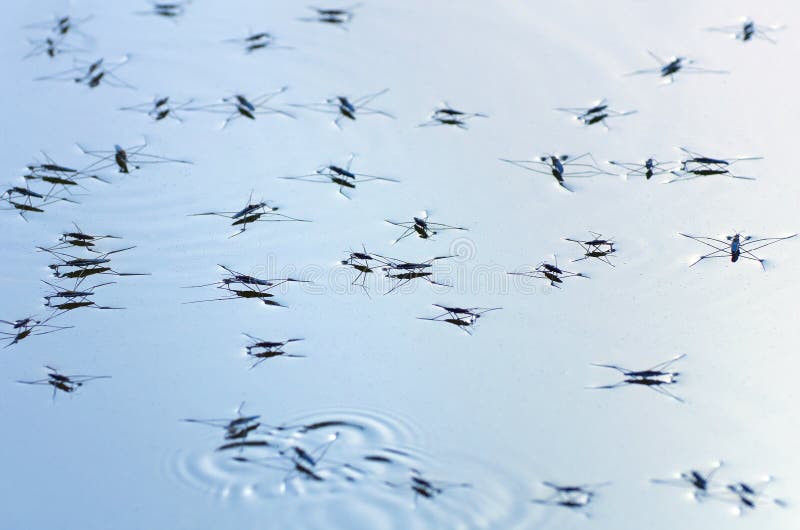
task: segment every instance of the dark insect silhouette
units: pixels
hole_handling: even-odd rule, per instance
[[[207,212],[189,215],[196,216],[219,216],[232,220],[231,226],[238,229],[239,231],[228,237],[234,237],[239,235],[246,231],[248,225],[260,222],[273,222],[288,221],[309,222],[306,220],[294,218],[278,212],[278,207],[270,206],[266,201],[253,202],[252,192],[246,203],[240,210],[236,211]]]
[[[361,183],[373,181],[398,182],[398,180],[391,178],[358,173],[351,170],[354,155],[351,154],[346,165],[344,167],[332,164],[325,165],[320,167],[313,173],[297,176],[279,178],[290,180],[297,180],[315,183],[329,183],[337,186],[340,194],[347,199],[351,198],[344,190],[355,190],[357,185]]]
[[[105,59],[101,58],[93,62],[89,62],[81,60],[74,60],[75,67],[49,75],[37,78],[34,80],[49,80],[72,81],[76,83],[85,85],[89,88],[95,88],[103,84],[117,88],[121,88],[136,89],[131,85],[116,75],[116,71],[127,63],[130,58],[125,55],[121,60],[115,63],[107,63]]]
[[[155,97],[152,101],[125,107],[121,107],[120,110],[144,113],[155,121],[161,121],[167,118],[173,119],[181,124],[183,121],[178,112],[187,109],[189,105],[193,102],[193,98],[182,102],[173,102],[169,96]]]
[[[753,20],[747,17],[742,17],[739,24],[707,28],[707,31],[716,32],[727,34],[736,39],[744,43],[752,41],[755,39],[761,39],[773,44],[777,42],[769,35],[773,32],[782,30],[785,27],[781,25],[774,25],[768,26],[755,24]]]
[[[374,254],[375,257],[384,262],[383,270],[386,278],[395,283],[385,294],[390,293],[414,280],[422,280],[427,282],[432,285],[449,286],[449,285],[433,279],[434,273],[433,268],[436,261],[454,257],[449,255],[435,257],[423,262],[409,262],[397,259]]]
[[[736,163],[742,161],[759,160],[763,157],[752,156],[729,158],[720,158],[710,157],[690,150],[684,147],[679,148],[687,157],[680,161],[680,169],[676,169],[669,171],[675,176],[666,183],[680,182],[708,176],[723,176],[736,179],[749,180],[755,180],[756,177],[736,175],[731,170],[731,166]]]
[[[666,388],[677,383],[681,372],[671,371],[669,368],[672,364],[686,356],[684,353],[669,360],[643,370],[630,370],[614,364],[592,364],[595,366],[613,369],[621,373],[624,377],[621,381],[613,384],[591,387],[595,389],[612,389],[624,386],[638,385],[643,386],[682,403],[683,399],[675,395]]]
[[[675,167],[676,162],[662,162],[650,157],[645,160],[640,162],[632,162],[608,161],[608,163],[625,169],[624,175],[626,179],[632,176],[643,176],[646,180],[650,180],[654,176],[670,173]]]
[[[359,116],[377,115],[394,119],[393,115],[385,111],[368,106],[373,100],[388,92],[388,88],[377,92],[359,97],[353,98],[349,96],[341,95],[334,96],[320,103],[300,104],[294,104],[293,106],[307,109],[318,112],[335,114],[334,124],[340,129],[342,120],[345,119],[352,121],[356,121]]]
[[[252,369],[258,366],[266,360],[277,357],[299,358],[306,357],[303,355],[293,354],[287,353],[283,348],[290,343],[305,340],[301,338],[294,338],[281,341],[270,341],[259,338],[246,333],[242,333],[253,342],[246,346],[246,351],[248,356],[257,359],[250,367]]]
[[[10,331],[0,331],[0,341],[4,340],[7,341],[6,347],[16,344],[29,337],[47,334],[66,329],[70,329],[73,326],[54,326],[47,323],[53,318],[53,314],[42,320],[37,319],[32,316],[12,321],[0,320],[0,323],[10,326]]]
[[[469,335],[471,335],[472,331],[478,320],[482,315],[488,312],[503,309],[499,307],[491,308],[473,307],[467,308],[446,306],[438,304],[433,304],[433,306],[443,311],[443,312],[435,317],[418,317],[419,319],[440,322],[448,323],[457,327]]]
[[[566,240],[580,245],[584,252],[584,256],[571,261],[575,262],[590,259],[596,259],[614,267],[614,265],[608,257],[616,252],[615,244],[612,239],[603,238],[601,234],[594,232],[590,232],[594,237],[588,240],[565,238]]]
[[[222,125],[223,130],[231,122],[240,118],[244,118],[255,121],[258,116],[267,115],[281,115],[289,118],[296,119],[293,114],[268,104],[272,99],[289,89],[285,86],[277,90],[269,93],[265,93],[254,97],[249,97],[241,93],[222,98],[221,102],[199,106],[186,108],[187,111],[196,111],[221,114],[227,115]]]
[[[624,75],[628,76],[644,74],[655,74],[664,79],[667,84],[674,82],[674,76],[679,73],[696,73],[725,74],[730,73],[724,70],[716,70],[698,67],[694,65],[694,60],[685,57],[677,56],[673,56],[668,60],[664,60],[648,50],[647,52],[660,66],[656,68],[642,69],[630,72]]]
[[[588,278],[588,276],[582,273],[565,270],[558,266],[557,258],[554,263],[543,262],[527,271],[511,272],[507,274],[547,280],[550,284],[550,286],[560,288],[560,284],[563,284],[564,279],[575,277]]]
[[[468,129],[468,122],[474,118],[488,118],[487,114],[467,112],[459,110],[454,108],[445,101],[441,106],[435,108],[429,117],[428,121],[419,124],[418,127],[443,126],[454,126],[460,129],[464,130]]]
[[[541,156],[534,160],[522,160],[500,159],[503,161],[535,173],[551,176],[555,179],[558,186],[568,191],[573,191],[566,183],[567,178],[586,178],[603,174],[611,174],[599,168],[590,153],[585,153],[577,156],[548,154]],[[588,158],[592,163],[577,162]]]
[[[551,482],[545,481],[541,483],[552,491],[550,495],[544,498],[532,499],[531,502],[542,505],[561,507],[577,511],[584,511],[594,500],[597,494],[596,490],[609,484],[609,483],[575,485],[561,485]]]
[[[33,385],[45,385],[53,387],[53,400],[55,400],[56,394],[59,391],[66,393],[73,393],[86,383],[94,380],[110,378],[112,376],[72,375],[65,375],[58,372],[55,368],[46,365],[45,367],[49,372],[46,378],[32,381],[18,381],[18,383]]]
[[[90,150],[78,144],[78,148],[85,154],[98,160],[80,171],[85,173],[89,171],[95,172],[104,170],[110,168],[116,168],[117,172],[123,174],[129,174],[136,170],[140,170],[144,166],[153,164],[172,163],[191,164],[192,162],[184,160],[168,158],[143,152],[148,145],[146,141],[144,143],[128,147],[123,147],[119,145],[114,145],[114,150]]]
[[[693,496],[698,502],[710,497],[714,493],[713,482],[714,477],[721,467],[723,463],[718,461],[707,471],[701,471],[694,469],[682,472],[676,478],[664,479],[652,479],[651,482],[657,484],[673,486],[691,489]]]
[[[591,107],[568,107],[556,108],[555,110],[572,114],[576,120],[586,126],[601,124],[607,131],[609,128],[606,120],[635,114],[637,111],[633,110],[629,111],[618,111],[611,109],[605,98],[594,102]]]
[[[307,22],[315,22],[338,27],[345,30],[354,17],[354,11],[362,4],[358,3],[347,7],[331,8],[322,8],[309,6],[309,9],[313,11],[313,16],[301,17],[300,20]]]
[[[680,235],[694,240],[714,249],[714,251],[700,257],[689,265],[690,267],[706,259],[719,258],[730,258],[731,262],[735,263],[741,258],[757,262],[761,265],[763,270],[766,270],[765,259],[760,258],[753,253],[754,251],[778,242],[796,237],[796,234],[781,237],[752,239],[752,236],[744,236],[738,232],[725,238],[725,240],[702,236],[697,236],[681,233]]]

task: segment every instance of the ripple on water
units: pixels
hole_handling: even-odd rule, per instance
[[[170,459],[169,472],[175,479],[225,501],[264,503],[274,527],[293,528],[403,529],[426,528],[470,529],[479,528],[527,528],[531,522],[530,482],[479,458],[454,453],[434,456],[423,449],[420,433],[413,425],[401,419],[372,411],[322,411],[290,419],[263,436],[270,446],[218,451],[224,431],[202,426],[210,431],[195,448],[178,451]],[[314,456],[315,466],[298,457],[292,447],[300,447]],[[294,463],[298,463],[311,473],[298,471]]]
[[[388,448],[414,445],[419,438],[417,431],[408,423],[396,418],[367,411],[325,411],[289,419],[272,428],[266,427],[269,432],[252,434],[248,439],[265,439],[271,446],[220,451],[216,449],[225,442],[223,429],[197,425],[199,443],[194,447],[181,449],[170,457],[169,471],[176,479],[220,498],[236,499],[240,498],[303,495],[310,489],[296,473],[291,473],[283,459],[291,464],[289,458],[282,459],[277,452],[296,445],[309,451],[329,445],[319,463],[327,475],[341,476],[338,469],[360,454],[384,447]],[[341,488],[342,482],[353,483],[343,479],[321,482],[314,490],[329,491]],[[259,419],[265,424],[270,421],[263,417]],[[332,469],[337,469],[336,474],[328,472]],[[329,441],[336,434],[335,442]]]

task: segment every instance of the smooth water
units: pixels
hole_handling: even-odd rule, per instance
[[[789,3],[703,2],[408,2],[368,1],[357,7],[347,30],[298,20],[314,13],[300,2],[195,1],[175,21],[138,13],[152,6],[143,2],[32,2],[4,5],[1,94],[6,106],[0,156],[8,188],[45,152],[59,163],[80,168],[94,162],[74,145],[101,150],[147,143],[146,152],[193,163],[148,165],[126,176],[105,169],[109,183],[86,181],[77,204],[53,203],[42,215],[1,212],[0,318],[11,321],[43,313],[52,257],[36,247],[54,245],[74,221],[86,232],[121,236],[97,243],[105,250],[136,246],[111,258],[115,270],[150,275],[102,278],[117,283],[97,289],[96,303],[124,310],[78,309],[50,322],[73,328],[26,339],[2,351],[0,528],[458,528],[792,528],[800,495],[796,401],[797,290],[794,282],[800,239],[757,250],[768,262],[709,260],[687,267],[704,249],[678,232],[719,237],[739,230],[759,238],[787,235],[798,229],[794,138],[800,15]],[[505,164],[498,158],[531,159],[544,153],[592,153],[601,166],[605,160],[680,159],[679,145],[714,156],[764,156],[733,166],[756,181],[711,177],[678,183],[605,175],[571,181],[574,194],[558,188],[552,178]],[[165,95],[200,106],[237,93],[253,96],[289,86],[269,104],[297,115],[236,119],[221,129],[225,115],[183,111],[183,123],[117,110]],[[738,518],[728,495],[696,503],[689,490],[651,484],[690,469],[706,470],[720,460],[717,485],[774,477],[763,494],[786,501],[783,508],[767,501]],[[396,292],[378,269],[367,278],[368,293],[351,284],[356,274],[339,263],[363,246],[370,252],[417,263],[438,256],[434,277],[451,288],[414,281]],[[223,279],[220,263],[248,275],[311,280],[275,289],[284,309],[245,299],[185,304],[226,294],[208,284]],[[63,14],[94,17],[83,24],[86,53],[22,59],[47,29],[24,27]],[[591,362],[645,369],[679,355],[680,382],[669,388],[684,404],[640,386],[594,391],[586,387],[615,383],[621,375]],[[113,72],[136,89],[33,80],[72,67],[73,58],[114,61],[129,53],[129,62]],[[294,107],[342,94],[356,97],[390,88],[369,105],[396,117],[366,116],[334,126],[331,115]],[[664,56],[686,55],[731,74],[687,74],[665,87],[656,76],[621,77],[624,72],[656,66],[645,50]],[[269,446],[219,451],[225,429],[184,419],[235,419],[259,414]],[[344,165],[353,153],[353,171],[399,180],[360,183],[347,201],[333,185],[280,179],[310,173],[322,165]],[[238,236],[229,219],[191,214],[241,209],[251,195],[307,222],[254,223]],[[566,485],[606,483],[581,511],[529,502],[551,495],[543,480]],[[743,13],[764,24],[786,24],[771,43],[737,41],[702,28],[735,23]],[[605,96],[614,108],[639,113],[587,128],[552,108],[588,105]],[[590,277],[566,279],[561,289],[506,274],[554,258],[562,266]],[[482,315],[471,336],[446,323],[418,320],[437,316],[435,304],[503,309]],[[425,209],[433,221],[469,229],[391,243],[403,231],[383,220],[407,221]],[[15,383],[46,378],[46,364],[65,374],[111,375],[52,399],[50,388]],[[595,260],[579,261],[580,247],[562,238],[590,238],[589,230],[615,239],[614,268]],[[469,128],[417,127],[440,102],[490,117],[469,120]],[[271,357],[252,370],[244,333],[274,341],[304,338],[285,347],[297,357]],[[322,452],[319,481],[289,470],[291,446]],[[246,53],[232,39],[268,30],[283,47]],[[413,492],[414,477],[430,479],[443,490],[431,499]],[[310,432],[285,427],[337,422]]]

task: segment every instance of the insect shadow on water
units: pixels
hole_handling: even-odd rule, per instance
[[[71,189],[77,187],[86,188],[79,182],[87,178],[102,179],[90,175],[86,175],[79,171],[56,163],[44,153],[47,163],[31,163],[26,166],[27,171],[23,176],[24,186],[13,186],[9,188],[0,196],[0,200],[4,200],[9,203],[10,210],[17,210],[26,221],[25,213],[44,213],[44,207],[60,201],[78,203],[74,200],[63,195],[76,196]],[[40,183],[50,186],[48,190],[35,191],[30,185]]]
[[[611,109],[605,98],[593,102],[591,107],[566,107],[556,108],[555,110],[572,114],[576,120],[587,126],[600,123],[607,130],[609,130],[606,120],[621,117],[628,116],[636,113],[636,110],[626,111],[618,111]]]
[[[222,124],[222,129],[226,128],[229,123],[241,117],[256,121],[257,116],[266,115],[281,115],[289,118],[296,119],[295,115],[291,113],[269,105],[268,104],[272,99],[288,90],[288,86],[284,86],[275,91],[262,94],[249,99],[246,95],[238,94],[222,98],[221,102],[193,107],[188,107],[184,110],[191,111],[197,111],[227,115]]]
[[[77,204],[74,200],[66,197],[50,196],[38,192],[31,189],[29,185],[29,181],[25,181],[25,186],[12,186],[0,195],[0,200],[8,203],[9,207],[3,209],[9,211],[17,211],[22,218],[27,222],[28,220],[26,214],[33,213],[45,213],[44,208],[59,202],[67,202]]]
[[[437,256],[423,262],[409,262],[394,258],[374,254],[374,257],[385,264],[380,268],[384,271],[386,278],[395,283],[389,290],[383,294],[388,294],[404,286],[414,280],[422,280],[432,285],[450,287],[449,284],[438,281],[433,278],[434,273],[433,268],[435,262],[440,260],[452,258],[452,255]]]
[[[133,276],[146,275],[142,273],[121,273],[111,268],[111,256],[135,248],[132,246],[108,251],[103,253],[94,249],[95,242],[108,238],[118,239],[110,235],[93,235],[84,233],[75,223],[76,232],[63,232],[57,244],[50,247],[37,247],[38,250],[46,252],[59,261],[48,266],[53,272],[53,276],[62,281],[54,282],[42,280],[50,289],[44,296],[45,305],[51,312],[49,318],[56,318],[68,312],[80,309],[118,310],[125,308],[98,304],[93,299],[96,289],[115,283],[110,281],[84,286],[85,279],[98,275]],[[88,253],[80,256],[64,251],[68,249]],[[65,279],[76,280],[67,286]]]
[[[56,162],[46,153],[41,152],[46,161],[44,163],[36,162],[31,163],[26,166],[27,172],[24,176],[25,182],[40,182],[50,186],[49,190],[44,194],[45,198],[56,197],[55,191],[66,193],[68,195],[73,195],[72,188],[79,188],[86,190],[86,186],[83,186],[82,181],[87,179],[96,180],[107,183],[108,181],[96,175],[89,174],[73,168],[65,166]]]
[[[47,29],[52,35],[63,36],[77,34],[89,38],[84,32],[80,30],[80,26],[92,19],[92,16],[88,16],[78,19],[68,15],[58,16],[51,20],[29,24],[24,27],[31,29]]]
[[[37,56],[44,55],[54,59],[57,55],[79,53],[89,51],[84,48],[78,47],[65,42],[64,36],[49,36],[41,39],[28,39],[32,49],[23,57],[26,59]]]
[[[605,174],[612,174],[599,168],[592,155],[588,152],[577,156],[549,154],[543,155],[534,160],[522,160],[500,159],[500,160],[533,172],[554,177],[558,185],[565,190],[572,192],[571,188],[566,185],[566,178],[585,178]],[[591,163],[577,161],[585,159],[591,160]]]
[[[122,277],[131,276],[149,276],[151,273],[139,273],[119,272],[114,270],[109,266],[105,264],[101,265],[96,265],[70,266],[62,264],[53,264],[49,267],[54,270],[54,277],[59,278],[85,278],[96,275],[110,275]],[[71,267],[75,267],[73,269],[65,272],[56,269],[63,266]]]
[[[241,452],[244,448],[261,447],[266,447],[270,445],[269,439],[265,438],[253,439],[249,437],[254,434],[264,434],[264,430],[260,421],[261,415],[256,415],[242,416],[242,410],[245,404],[243,401],[237,409],[235,418],[215,419],[183,419],[184,422],[200,424],[223,429],[225,442],[216,449],[218,451],[224,451],[232,449],[237,449]]]
[[[42,194],[30,189],[27,182],[25,187],[19,186],[13,186],[9,188],[0,196],[5,200],[7,200],[11,205],[14,198],[24,198],[27,200],[39,199],[43,201],[47,198]]]
[[[240,456],[233,458],[236,462],[259,465],[271,469],[282,471],[286,473],[281,481],[280,490],[285,494],[288,481],[294,477],[315,482],[324,482],[336,474],[347,476],[342,474],[350,467],[346,464],[330,462],[326,466],[323,461],[332,445],[339,439],[339,432],[327,436],[326,440],[312,449],[306,449],[295,443],[288,443],[288,446],[276,450],[276,455],[256,458]]]
[[[228,300],[247,299],[257,299],[266,305],[280,307],[286,307],[278,301],[272,299],[274,296],[270,291],[273,287],[265,287],[258,285],[244,285],[239,287],[233,286],[228,286],[223,289],[229,292],[230,296],[184,302],[184,304],[189,304]],[[273,286],[276,286],[291,280],[275,281]]]
[[[50,302],[45,306],[54,310],[53,316],[56,317],[76,309],[88,307],[96,309],[107,310],[114,310],[125,309],[121,307],[100,306],[89,299],[89,295],[82,296],[74,295],[65,301],[57,303]]]
[[[611,484],[608,482],[593,484],[573,485],[562,485],[547,481],[541,483],[553,492],[547,497],[531,499],[531,503],[549,506],[561,507],[576,511],[581,511],[585,517],[590,517],[586,509],[594,500],[597,494],[598,489]]]
[[[592,389],[612,389],[632,385],[638,385],[646,387],[677,401],[683,403],[683,399],[677,396],[665,388],[678,382],[680,372],[670,371],[670,366],[687,355],[681,354],[669,360],[643,370],[630,370],[614,364],[602,364],[592,363],[593,366],[608,368],[618,371],[624,376],[623,380],[613,384],[590,387]]]
[[[771,238],[764,238],[752,239],[752,236],[744,236],[738,232],[732,235],[725,236],[725,240],[715,238],[700,236],[695,236],[683,233],[679,234],[694,240],[714,249],[714,251],[700,257],[689,265],[691,267],[705,259],[720,258],[726,258],[730,257],[731,262],[735,263],[741,258],[756,261],[761,265],[763,270],[767,270],[765,264],[766,260],[758,257],[753,252],[764,247],[778,242],[796,237],[799,234],[793,234],[786,236]]]
[[[87,149],[81,145],[77,144],[82,153],[88,155],[97,159],[97,161],[83,169],[82,172],[93,171],[101,171],[110,168],[115,167],[118,173],[129,174],[134,170],[140,170],[141,166],[153,164],[171,163],[192,164],[192,162],[186,160],[174,159],[142,152],[149,145],[146,141],[141,144],[128,147],[122,147],[119,145],[115,145],[113,150],[91,150]]]
[[[321,8],[313,6],[307,7],[313,12],[313,16],[301,17],[299,20],[306,22],[315,22],[338,27],[344,30],[349,29],[347,27],[354,17],[355,10],[362,5],[359,3],[347,7],[331,8]]]
[[[186,6],[190,4],[192,0],[175,1],[169,2],[155,1],[151,0],[149,3],[150,5],[150,9],[143,11],[139,11],[134,14],[141,15],[153,15],[162,18],[174,20],[184,15],[186,10]]]
[[[394,488],[410,489],[414,496],[414,503],[417,504],[419,498],[432,500],[452,489],[467,488],[471,488],[473,484],[433,480],[425,477],[421,471],[415,468],[411,468],[409,478],[407,482],[385,482],[387,486]]]
[[[271,299],[275,296],[269,291],[287,283],[310,283],[310,281],[291,278],[265,279],[246,275],[220,264],[219,266],[226,271],[226,275],[219,281],[207,284],[189,286],[184,288],[194,288],[214,286],[229,294],[222,297],[185,302],[183,304],[189,304],[228,300],[247,299],[254,299],[259,300],[266,305],[284,307],[281,303]]]
[[[52,289],[44,297],[46,307],[52,307],[53,300],[65,299],[67,300],[85,298],[94,296],[96,288],[114,284],[117,282],[106,282],[93,285],[93,286],[81,288],[84,279],[78,279],[71,289],[65,289],[58,285],[44,280],[41,281]]]
[[[266,201],[261,201],[256,203],[252,202],[252,193],[243,208],[237,211],[210,212],[206,212],[195,214],[190,214],[190,216],[220,216],[232,220],[231,226],[240,230],[228,237],[234,237],[246,231],[248,225],[258,222],[284,222],[289,221],[306,222],[310,221],[287,216],[278,212],[278,207],[270,206]]]
[[[386,465],[404,465],[398,461],[401,459],[408,459],[411,455],[404,451],[397,449],[384,447],[378,452],[370,452],[360,457],[361,461]]]
[[[776,44],[776,42],[770,35],[771,32],[783,30],[786,27],[782,25],[772,25],[768,26],[762,25],[757,25],[753,20],[748,17],[742,17],[739,24],[706,28],[706,31],[722,33],[728,34],[730,37],[745,43],[753,40],[757,38],[764,40],[772,44]]]
[[[445,101],[439,107],[435,108],[429,117],[428,121],[419,124],[418,127],[441,126],[453,126],[465,130],[469,128],[468,123],[472,118],[488,118],[488,115],[480,113],[465,112],[454,108]]]
[[[125,107],[121,107],[120,110],[144,113],[155,121],[161,121],[168,117],[180,123],[184,121],[177,112],[185,109],[194,101],[191,99],[176,103],[170,100],[168,95],[163,97],[155,97],[152,101]]]
[[[418,317],[418,319],[431,321],[448,323],[457,327],[469,335],[472,335],[472,329],[476,325],[479,318],[485,313],[502,309],[501,307],[488,308],[478,307],[473,307],[467,308],[446,306],[437,304],[432,305],[444,312],[434,317]]]
[[[276,44],[276,39],[274,35],[268,32],[249,32],[247,37],[227,39],[223,42],[235,44],[243,48],[245,54],[250,54],[260,50],[271,49],[281,49],[288,50],[293,48],[289,46],[281,45]]]
[[[74,326],[54,326],[47,323],[54,317],[51,313],[47,318],[40,320],[32,316],[12,321],[0,320],[0,323],[10,326],[10,331],[0,331],[0,341],[7,341],[6,347],[16,344],[29,337],[43,335],[71,328]]]
[[[125,309],[120,307],[100,306],[90,299],[95,295],[94,289],[115,283],[116,282],[107,282],[94,285],[90,287],[81,289],[83,279],[79,277],[71,289],[65,289],[55,284],[43,280],[44,283],[54,289],[44,296],[45,302],[45,306],[53,311],[53,318],[61,315],[70,311],[82,308],[89,308],[105,310]]]
[[[293,354],[287,353],[283,348],[290,343],[305,340],[301,338],[293,338],[280,341],[270,341],[262,339],[246,333],[242,333],[252,342],[245,347],[248,356],[257,359],[251,366],[250,369],[257,367],[266,360],[277,357],[300,358],[304,358],[306,355]]]
[[[106,375],[99,376],[87,375],[65,375],[60,373],[53,367],[46,365],[44,366],[49,372],[46,378],[32,381],[25,381],[19,380],[18,383],[30,385],[45,385],[53,387],[52,399],[55,400],[56,394],[59,391],[66,393],[74,393],[87,382],[100,379],[107,379],[111,377]]]
[[[49,21],[35,23],[24,26],[29,29],[46,29],[49,33],[46,37],[35,39],[28,39],[32,47],[25,58],[41,55],[46,55],[50,58],[54,58],[59,54],[84,52],[88,50],[65,41],[78,37],[82,38],[83,44],[87,44],[92,40],[89,36],[79,29],[81,25],[90,20],[91,16],[78,19],[68,16],[61,16]]]
[[[93,248],[100,241],[107,239],[121,239],[120,237],[108,234],[103,235],[86,233],[73,221],[74,231],[64,232],[58,237],[58,243],[50,247],[42,248],[48,252],[69,249],[82,248],[89,252],[101,253]]]
[[[355,122],[358,116],[378,115],[389,118],[394,119],[393,115],[385,111],[373,108],[368,106],[372,101],[388,92],[388,87],[378,92],[355,98],[349,96],[339,95],[334,96],[327,99],[323,102],[306,104],[293,104],[290,106],[308,109],[313,111],[338,115],[333,121],[337,128],[341,129],[341,122],[344,118]]]
[[[715,490],[713,481],[716,474],[722,466],[722,461],[717,461],[711,468],[705,471],[694,469],[682,472],[677,477],[666,479],[651,479],[651,482],[655,484],[672,486],[691,489],[693,498],[699,502],[704,500],[715,494]]]
[[[642,176],[649,180],[654,176],[670,173],[675,167],[676,162],[660,162],[652,156],[641,162],[608,161],[609,164],[625,169],[624,177],[627,179],[631,176]]]
[[[670,84],[674,82],[674,76],[680,72],[688,74],[694,73],[699,74],[707,73],[710,74],[726,74],[730,72],[723,70],[718,70],[703,68],[694,65],[695,61],[686,57],[678,56],[673,56],[666,60],[662,59],[650,51],[646,52],[660,65],[658,68],[642,69],[626,73],[625,76],[631,76],[645,74],[656,74],[665,80],[665,84]]]
[[[109,256],[135,248],[132,246],[109,251],[101,254],[99,253],[94,257],[80,257],[51,248],[37,247],[37,249],[50,254],[60,261],[59,263],[51,264],[48,267],[53,271],[53,275],[57,278],[85,278],[94,274],[111,274],[121,276],[134,276],[147,275],[147,273],[120,273],[113,270],[110,267],[111,258]],[[65,272],[61,269],[72,269]]]
[[[392,241],[392,244],[395,244],[403,239],[412,235],[416,235],[422,239],[429,239],[436,235],[440,232],[450,230],[455,230],[466,231],[466,228],[432,222],[428,220],[428,211],[423,211],[421,215],[413,217],[412,221],[402,222],[397,222],[386,219],[385,222],[404,229],[400,236]]]
[[[243,416],[241,412],[243,404],[237,410],[235,418],[206,419],[187,419],[183,421],[205,425],[225,431],[223,444],[217,447],[217,451],[237,450],[237,454],[230,459],[242,465],[255,466],[285,472],[280,484],[280,491],[285,494],[290,479],[321,483],[337,479],[353,482],[368,475],[370,470],[355,464],[356,460],[364,464],[387,465],[394,464],[395,455],[407,455],[403,452],[386,449],[378,453],[371,452],[362,457],[347,457],[347,461],[337,461],[326,455],[330,448],[340,439],[341,429],[364,431],[365,426],[347,420],[329,419],[305,423],[269,425],[263,422],[258,415]]]
[[[552,287],[561,288],[558,284],[562,284],[564,279],[573,277],[590,278],[586,275],[579,272],[573,272],[562,269],[558,265],[557,257],[554,256],[554,263],[543,262],[527,271],[513,272],[507,273],[510,275],[525,276],[523,277],[542,279],[549,281]]]
[[[680,169],[670,171],[676,177],[671,179],[665,183],[679,182],[702,177],[718,175],[737,179],[750,180],[755,180],[756,177],[735,175],[731,172],[730,167],[737,162],[744,161],[761,160],[763,157],[751,156],[728,158],[717,158],[706,156],[683,147],[679,149],[684,152],[688,157],[680,161]]]
[[[614,267],[614,265],[608,257],[616,252],[615,244],[613,239],[603,238],[602,234],[594,232],[589,232],[595,237],[589,240],[584,240],[569,238],[564,239],[567,241],[573,242],[581,246],[584,252],[584,256],[571,261],[573,262],[582,261],[588,259],[596,259]]]
[[[351,168],[355,155],[351,154],[345,167],[331,164],[325,165],[320,167],[313,173],[298,176],[282,177],[278,177],[287,180],[297,180],[315,183],[328,183],[336,185],[340,194],[347,199],[352,199],[343,189],[356,190],[357,184],[373,181],[400,182],[396,179],[353,172]]]
[[[95,88],[103,84],[116,88],[123,88],[134,89],[136,88],[122,79],[114,73],[128,62],[129,56],[126,55],[119,61],[115,63],[108,63],[102,58],[92,62],[77,59],[73,61],[74,65],[72,68],[53,74],[36,78],[36,81],[48,80],[65,81],[72,81],[79,84],[83,84],[90,88]]]
[[[356,469],[352,465],[327,460],[323,461],[331,447],[339,438],[339,431],[326,436],[324,441],[311,448],[303,447],[296,438],[289,436],[277,437],[272,444],[273,454],[269,456],[253,457],[239,456],[233,457],[234,461],[245,464],[250,464],[285,472],[280,486],[281,492],[285,494],[288,481],[295,477],[314,482],[324,482],[338,475],[349,481],[354,480],[348,471]],[[331,426],[337,422],[331,422]]]
[[[368,253],[364,245],[362,245],[362,252],[350,251],[347,259],[341,261],[340,264],[354,269],[358,273],[351,283],[351,285],[358,285],[369,297],[369,293],[366,284],[368,276],[376,270],[382,268],[386,262],[379,258],[374,257]]]

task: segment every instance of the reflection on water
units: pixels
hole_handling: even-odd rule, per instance
[[[292,419],[280,424],[268,424],[262,416],[245,413],[242,404],[235,417],[216,419],[188,419],[184,421],[211,428],[218,436],[198,432],[198,444],[192,449],[181,449],[172,456],[169,471],[173,478],[221,499],[232,501],[294,497],[306,498],[303,519],[315,520],[316,516],[341,517],[348,511],[391,519],[401,510],[405,515],[397,519],[446,525],[450,528],[492,527],[503,522],[513,527],[531,515],[526,508],[524,481],[521,477],[506,476],[469,457],[449,456],[437,458],[421,449],[418,429],[397,418],[366,411],[331,411]]]
[[[733,44],[701,30],[728,17],[707,6],[615,1],[601,3],[366,1],[357,5],[139,0],[139,5],[80,0],[73,5],[21,1],[5,5],[2,92],[9,132],[0,146],[7,181],[0,190],[3,259],[0,277],[0,370],[7,378],[0,409],[5,449],[0,456],[0,528],[47,528],[80,520],[85,528],[198,528],[487,529],[572,528],[591,520],[600,528],[714,528],[726,508],[759,514],[736,524],[784,529],[794,511],[784,510],[798,474],[792,402],[796,368],[792,268],[800,251],[795,235],[792,133],[797,41],[788,30],[773,47],[775,27],[743,22],[710,29],[737,37]],[[688,53],[641,65],[652,78],[621,78],[649,47]],[[695,243],[703,263],[688,269],[683,260]],[[235,412],[219,414],[219,404],[244,402]],[[760,271],[774,249],[781,259]]]

